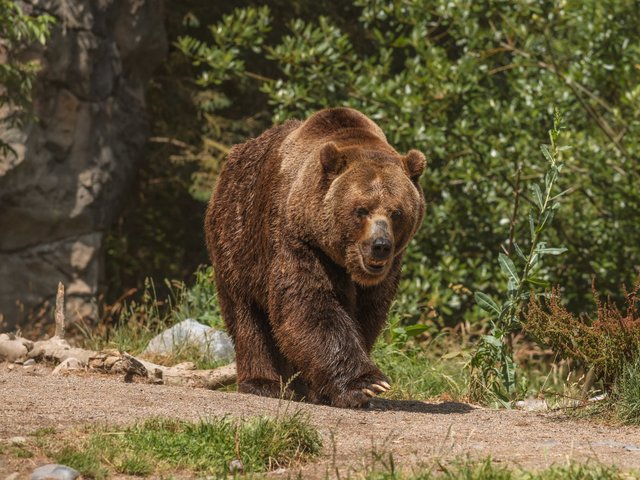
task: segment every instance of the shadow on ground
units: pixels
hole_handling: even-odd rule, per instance
[[[477,408],[467,404],[458,402],[428,403],[420,401],[410,400],[394,400],[377,398],[371,400],[369,409],[376,411],[401,411],[414,413],[435,414],[456,414],[469,413]]]

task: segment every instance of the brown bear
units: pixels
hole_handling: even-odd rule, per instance
[[[314,402],[343,407],[365,407],[371,397],[389,388],[388,380],[368,356],[385,320],[399,281],[403,252],[424,217],[425,201],[418,180],[425,166],[425,155],[413,149],[402,157],[389,145],[382,130],[364,114],[346,107],[321,110],[304,121],[289,121],[231,149],[213,192],[206,216],[205,229],[222,314],[235,345],[239,391],[269,396],[282,396],[284,383],[294,393]]]

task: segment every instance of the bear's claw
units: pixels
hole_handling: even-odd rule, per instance
[[[366,388],[363,388],[362,391],[364,393],[370,397],[373,397],[377,394],[372,391]]]

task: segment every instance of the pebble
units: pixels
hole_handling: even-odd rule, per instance
[[[30,358],[23,363],[23,367],[28,367],[32,365],[35,365],[36,361],[32,358]]]
[[[8,439],[8,443],[14,445],[21,445],[27,443],[27,441],[26,437],[20,436],[16,436]]]
[[[243,472],[244,468],[243,464],[239,459],[235,459],[230,462],[228,466],[229,468],[229,472],[232,473],[239,472]]]
[[[35,469],[32,474],[31,480],[73,480],[79,477],[80,473],[74,469],[63,465],[55,464],[48,464]]]

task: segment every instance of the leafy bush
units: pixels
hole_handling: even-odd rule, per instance
[[[413,296],[418,316],[435,311],[444,325],[479,317],[470,291],[499,292],[506,286],[496,260],[498,246],[511,236],[521,237],[528,228],[518,208],[514,223],[513,199],[520,189],[519,181],[540,177],[543,168],[528,160],[537,156],[535,138],[541,138],[553,104],[566,114],[566,124],[578,163],[569,154],[560,187],[570,191],[565,202],[571,215],[556,222],[549,232],[549,242],[569,247],[564,263],[546,266],[537,276],[543,280],[550,278],[565,286],[564,296],[572,310],[588,299],[591,276],[600,276],[604,292],[617,295],[616,286],[635,277],[640,260],[640,245],[627,240],[640,236],[640,194],[637,189],[640,128],[639,36],[635,35],[640,13],[629,1],[613,0],[562,3],[518,2],[426,1],[354,0],[357,21],[341,29],[329,18],[291,20],[288,33],[276,28],[267,8],[241,8],[212,26],[210,39],[182,37],[177,43],[199,69],[199,81],[211,92],[222,92],[228,84],[254,85],[267,97],[276,123],[291,117],[302,118],[322,107],[344,105],[358,108],[379,123],[398,149],[422,148],[429,154],[431,167],[422,180],[430,208],[426,219],[408,254],[403,293]],[[536,203],[527,191],[520,198],[521,205]],[[515,233],[505,228],[513,222]]]

